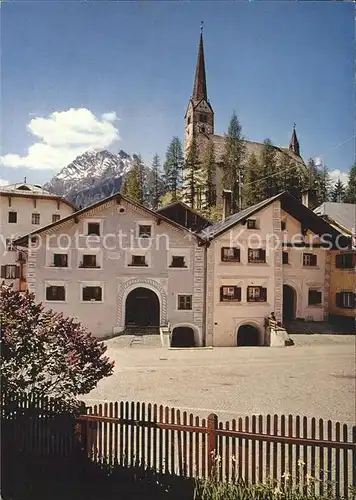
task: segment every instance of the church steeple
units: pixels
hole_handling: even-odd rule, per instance
[[[293,130],[289,146],[289,148],[292,152],[298,156],[300,156],[300,148],[299,143],[296,132],[296,125],[294,122],[293,129]]]
[[[206,82],[205,63],[204,56],[203,33],[203,22],[201,22],[200,35],[200,39],[198,53],[196,68],[194,84],[194,88],[192,98],[194,102],[201,101],[199,100],[203,99],[207,100],[207,87]]]

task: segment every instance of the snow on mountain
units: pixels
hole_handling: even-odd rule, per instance
[[[46,184],[43,187],[51,192],[64,197],[68,199],[78,206],[86,206],[102,199],[120,190],[123,176],[131,169],[136,155],[131,156],[121,149],[117,155],[106,150],[100,151],[96,151],[90,150],[79,156],[71,163],[65,167]]]

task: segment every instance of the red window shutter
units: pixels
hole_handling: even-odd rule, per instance
[[[263,301],[267,301],[267,288],[263,287],[261,287],[261,300]]]
[[[6,278],[6,266],[1,266],[1,278]]]

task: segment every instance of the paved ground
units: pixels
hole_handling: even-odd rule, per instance
[[[336,420],[347,423],[355,423],[355,344],[356,336],[297,335],[292,337],[296,346],[284,348],[222,348],[191,350],[171,350],[133,344],[129,347],[122,347],[122,339],[117,338],[107,341],[109,357],[115,360],[115,370],[112,376],[100,382],[97,388],[84,398],[90,404],[106,401],[142,401],[177,407],[204,416],[213,411],[226,420],[240,416],[272,413],[301,415]]]

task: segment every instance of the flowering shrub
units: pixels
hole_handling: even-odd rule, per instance
[[[4,284],[0,284],[0,321],[1,343],[1,360],[2,364],[1,377],[2,390],[14,394],[32,393],[41,396],[45,395],[60,400],[73,400],[79,395],[88,393],[95,387],[99,380],[112,374],[114,364],[105,356],[106,346],[95,338],[79,323],[58,313],[44,309],[43,305],[35,302],[33,294],[16,292],[10,287]]]

